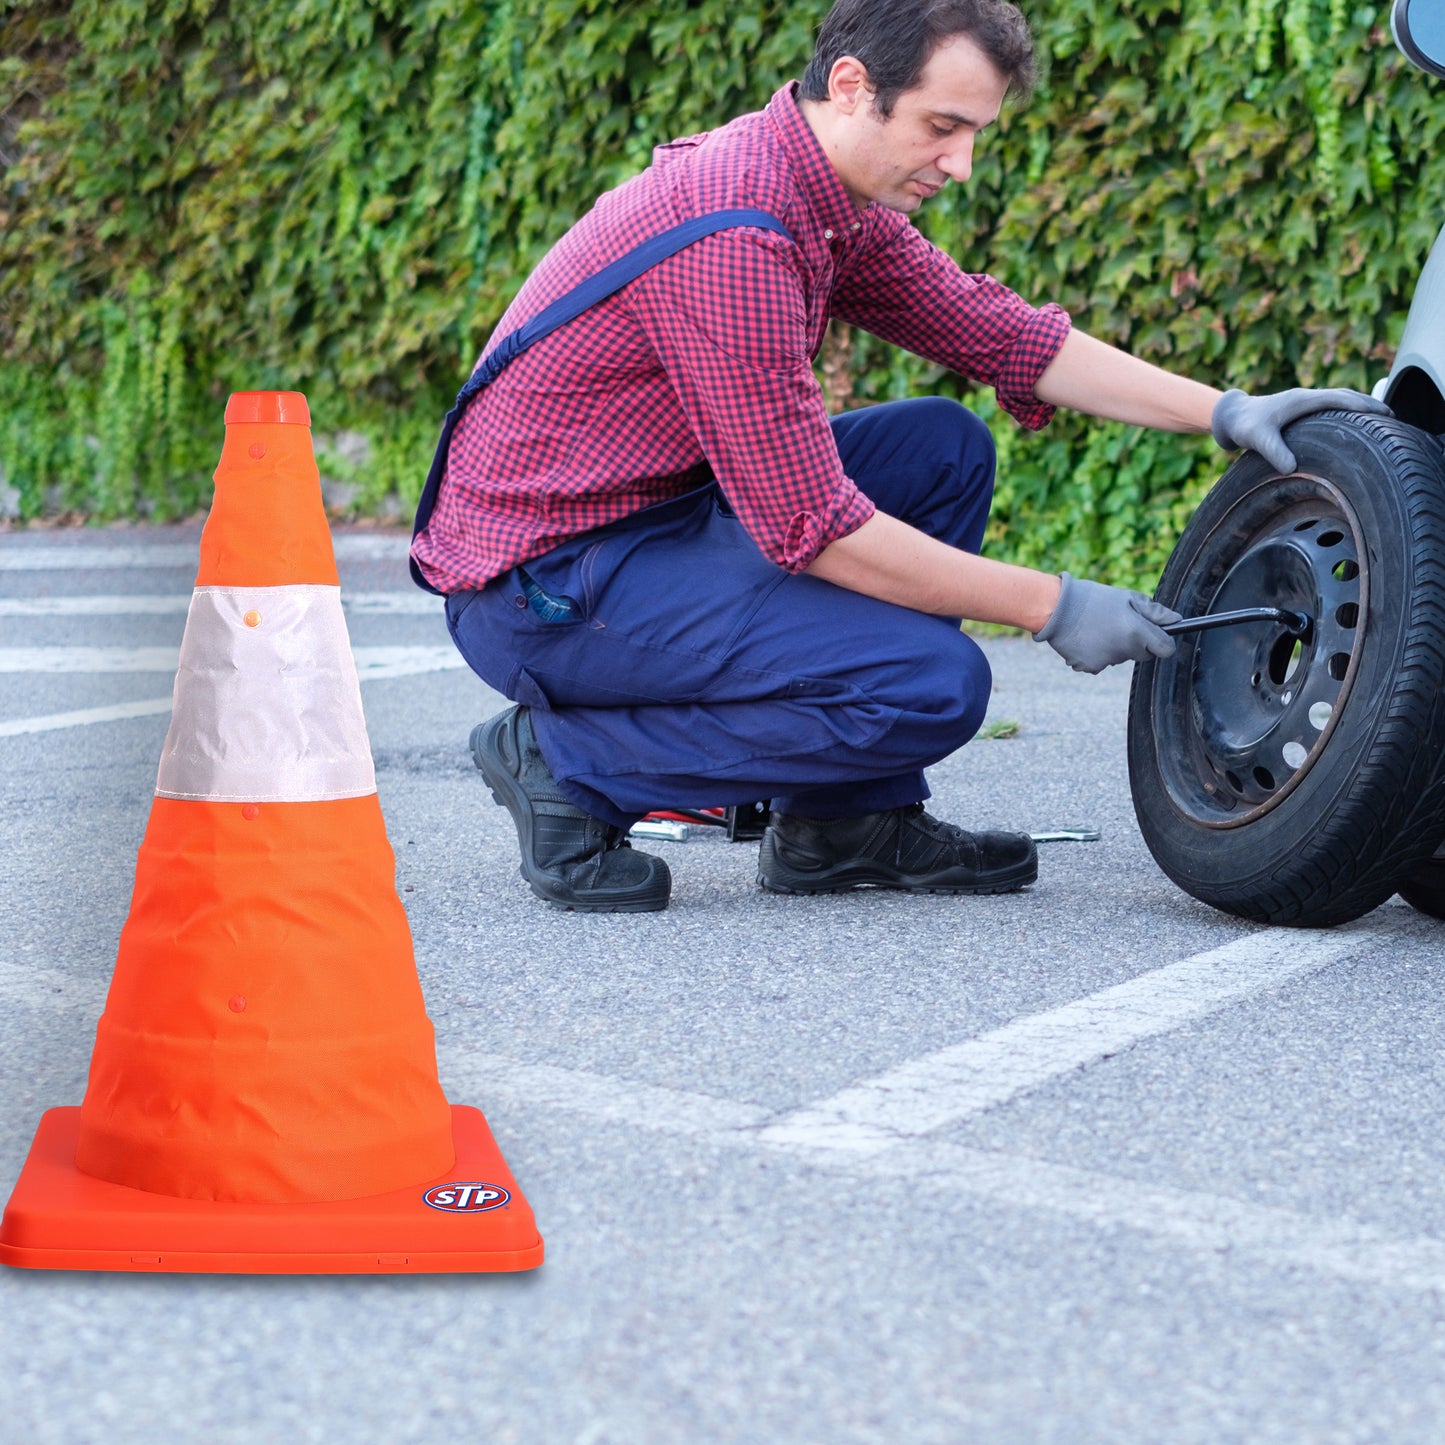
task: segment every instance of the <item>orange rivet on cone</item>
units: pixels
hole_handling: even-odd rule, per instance
[[[48,1110],[0,1228],[0,1262],[58,1268],[208,1270],[235,1272],[395,1272],[399,1258],[413,1271],[519,1269],[540,1264],[542,1245],[530,1212],[477,1110],[446,1104],[381,811],[311,445],[307,401],[297,392],[234,394],[175,685],[175,700],[127,920],[81,1108]],[[465,1185],[463,1219],[449,1202]]]

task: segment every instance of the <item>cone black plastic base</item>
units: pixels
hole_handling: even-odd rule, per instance
[[[385,1274],[520,1271],[541,1265],[544,1247],[531,1210],[512,1177],[479,1109],[451,1106],[456,1165],[445,1175],[395,1192],[344,1201],[291,1204],[224,1203],[169,1197],[113,1184],[81,1173],[74,1164],[80,1108],[47,1110],[0,1225],[0,1263],[18,1267],[102,1271],[285,1274]]]

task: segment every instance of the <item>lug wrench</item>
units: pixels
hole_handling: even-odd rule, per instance
[[[1302,635],[1311,627],[1312,619],[1305,614],[1286,609],[1271,607],[1262,607],[1228,611],[1183,619],[1162,626],[1163,631],[1172,635],[1210,630],[1215,628],[1247,622],[1266,621],[1282,623],[1288,631],[1296,635]]]

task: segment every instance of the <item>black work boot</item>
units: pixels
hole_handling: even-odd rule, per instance
[[[1014,891],[1036,881],[1037,857],[1034,841],[1025,834],[993,832],[973,834],[934,818],[917,803],[856,818],[816,819],[773,812],[760,849],[758,881],[768,891],[793,894],[837,892],[868,884],[918,893],[985,894]]]
[[[517,827],[521,852],[521,871],[536,895],[563,908],[586,911],[634,912],[662,910],[669,900],[671,877],[664,860],[632,849],[624,831],[585,812],[563,796],[537,746],[527,707],[515,706],[474,728],[469,739],[474,761],[488,782],[495,801],[508,809]]]

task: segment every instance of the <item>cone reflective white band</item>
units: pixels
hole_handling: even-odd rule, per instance
[[[376,792],[375,774],[361,704],[359,684],[337,586],[291,585],[272,587],[200,587],[194,591],[181,648],[171,721],[158,769],[156,796],[186,800],[304,802],[363,796]]]

